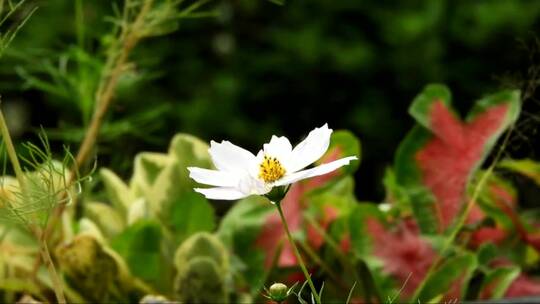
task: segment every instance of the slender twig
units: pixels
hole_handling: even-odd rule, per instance
[[[357,283],[356,280],[353,285],[349,291],[349,293],[347,299],[345,303],[348,304],[349,304],[352,297],[353,292]]]
[[[115,61],[114,66],[108,77],[106,77],[105,85],[100,87],[97,93],[96,102],[96,109],[76,157],[76,166],[80,167],[86,162],[97,140],[98,134],[104,119],[113,100],[114,94],[120,77],[123,73],[126,62],[131,51],[141,38],[138,33],[143,25],[144,19],[151,7],[153,2],[152,0],[148,0],[144,4],[131,27],[123,29],[121,36],[125,36],[123,45],[119,57],[112,60]],[[105,73],[110,72],[106,70]]]
[[[301,256],[289,230],[288,225],[283,213],[280,201],[274,204],[276,206],[289,241],[301,268],[308,283],[312,292],[313,297],[314,297],[317,304],[321,304],[320,297],[313,283]]]
[[[23,171],[16,153],[11,137],[6,123],[4,117],[2,110],[0,108],[0,131],[3,139],[5,143],[6,150],[8,155],[17,179],[19,183],[20,188],[23,189],[25,184],[24,172]],[[0,103],[1,105],[1,100]]]
[[[128,27],[123,27],[122,31],[120,35],[123,44],[119,57],[111,55],[105,67],[112,66],[112,70],[105,68],[101,83],[96,95],[96,108],[93,116],[82,143],[75,158],[75,162],[69,177],[69,184],[73,183],[76,177],[75,172],[86,163],[97,141],[98,136],[105,117],[114,99],[114,94],[120,77],[123,73],[129,55],[131,51],[139,41],[141,37],[138,34],[143,24],[144,19],[151,7],[153,0],[147,0],[144,4],[132,25]],[[65,208],[65,204],[61,204],[55,210],[45,230],[45,237],[49,237],[56,226]]]
[[[40,232],[41,236],[37,235],[40,239],[40,253],[45,265],[47,268],[51,277],[53,287],[58,303],[66,303],[66,300],[64,294],[61,280],[57,272],[51,257],[48,247],[46,239],[43,237],[45,236],[43,232]]]

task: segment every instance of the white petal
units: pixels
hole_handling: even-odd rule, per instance
[[[255,161],[255,156],[250,152],[227,141],[223,141],[219,143],[212,141],[210,146],[209,152],[212,158],[213,162],[217,169],[225,171],[238,172],[247,171],[251,167]]]
[[[220,171],[194,167],[189,167],[190,177],[194,180],[199,183],[213,186],[228,187],[237,187],[240,180],[240,177],[236,174],[232,172],[226,171]]]
[[[265,183],[261,180],[257,178],[253,177],[249,175],[245,175],[241,180],[239,183],[238,190],[249,195],[251,194],[262,195],[266,194],[271,191],[272,187],[272,186]]]
[[[234,188],[226,187],[217,187],[215,188],[195,188],[194,190],[202,194],[208,199],[229,200],[235,200],[243,198],[249,196],[249,194],[246,194]]]
[[[300,180],[309,178],[311,177],[323,175],[333,171],[343,166],[349,164],[350,160],[355,160],[358,158],[355,156],[351,156],[334,161],[309,169],[297,172],[286,176],[278,181],[273,185],[277,186],[281,186],[294,183]]]
[[[303,169],[317,160],[322,157],[327,150],[329,146],[332,129],[329,129],[327,123],[321,127],[311,131],[306,138],[293,149],[290,161],[289,167],[285,168],[291,173]]]
[[[264,154],[272,157],[276,157],[279,161],[283,163],[287,162],[291,156],[292,150],[292,146],[288,139],[285,136],[279,137],[273,135],[270,142],[263,145],[264,150]]]

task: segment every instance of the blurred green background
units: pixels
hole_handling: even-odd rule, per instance
[[[184,19],[172,34],[144,40],[131,57],[134,65],[130,73],[122,78],[115,103],[100,140],[98,164],[129,176],[134,154],[140,151],[164,151],[173,135],[178,132],[190,133],[208,141],[226,139],[254,151],[273,134],[283,134],[296,141],[312,129],[327,122],[334,129],[349,129],[359,136],[363,145],[363,159],[358,175],[358,196],[362,199],[380,199],[383,194],[381,180],[385,167],[391,163],[397,146],[414,121],[407,115],[407,106],[426,83],[443,82],[451,87],[459,111],[466,112],[473,100],[508,85],[522,86],[521,78],[534,63],[535,53],[531,50],[540,21],[540,0],[486,1],[451,0],[399,1],[318,0],[285,2],[282,6],[263,0],[237,0],[233,1],[210,1],[204,7],[211,17]],[[56,150],[65,142],[76,150],[92,111],[71,87],[71,73],[82,73],[76,77],[92,77],[92,66],[110,37],[111,22],[107,17],[114,14],[114,0],[89,1],[56,0],[30,2],[40,7],[17,37],[0,64],[0,89],[7,118],[19,141],[35,138],[33,134],[41,125],[47,129]],[[521,130],[526,144],[536,130],[526,122]],[[535,154],[535,147],[516,144],[515,153]],[[88,68],[83,70],[74,68],[74,58],[83,59]],[[536,113],[532,102],[526,113]]]

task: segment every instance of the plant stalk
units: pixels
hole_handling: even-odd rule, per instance
[[[75,161],[69,179],[68,184],[72,184],[76,176],[75,172],[86,163],[97,141],[98,136],[106,115],[114,99],[114,95],[119,80],[123,72],[131,50],[134,48],[141,38],[138,33],[143,25],[143,21],[146,15],[152,6],[153,0],[147,0],[131,26],[124,27],[120,36],[123,43],[119,56],[109,57],[106,67],[110,67],[113,69],[106,68],[104,72],[101,84],[96,93],[95,110],[89,126],[76,156]],[[64,203],[56,208],[45,230],[45,238],[49,237],[59,221],[65,208]]]
[[[43,262],[46,266],[48,270],[53,285],[53,289],[58,303],[63,304],[67,303],[64,294],[63,289],[62,282],[57,272],[51,257],[48,247],[46,239],[44,238],[44,234],[42,231],[41,236],[37,235],[40,241],[40,252]]]
[[[13,168],[21,190],[24,189],[25,181],[24,177],[24,173],[21,166],[16,153],[9,131],[6,123],[4,117],[2,110],[0,108],[0,132],[5,143],[7,153]]]
[[[293,249],[295,255],[299,263],[305,277],[311,290],[317,304],[321,304],[320,297],[313,283],[301,256],[292,236],[289,230],[288,225],[283,213],[281,206],[281,202],[277,202],[279,203],[275,203],[276,206],[289,241]]]

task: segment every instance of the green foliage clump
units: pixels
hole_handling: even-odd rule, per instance
[[[124,264],[109,250],[100,243],[94,236],[87,234],[82,234],[77,236],[71,241],[65,244],[59,246],[56,250],[56,255],[62,270],[66,276],[67,281],[85,298],[93,302],[126,301],[126,296],[132,289],[129,280],[129,272]]]
[[[175,255],[175,265],[177,269],[177,274],[175,282],[175,289],[178,299],[183,303],[228,303],[227,276],[229,272],[229,257],[226,249],[219,239],[214,235],[207,233],[199,233],[192,236],[183,243],[178,249]]]

